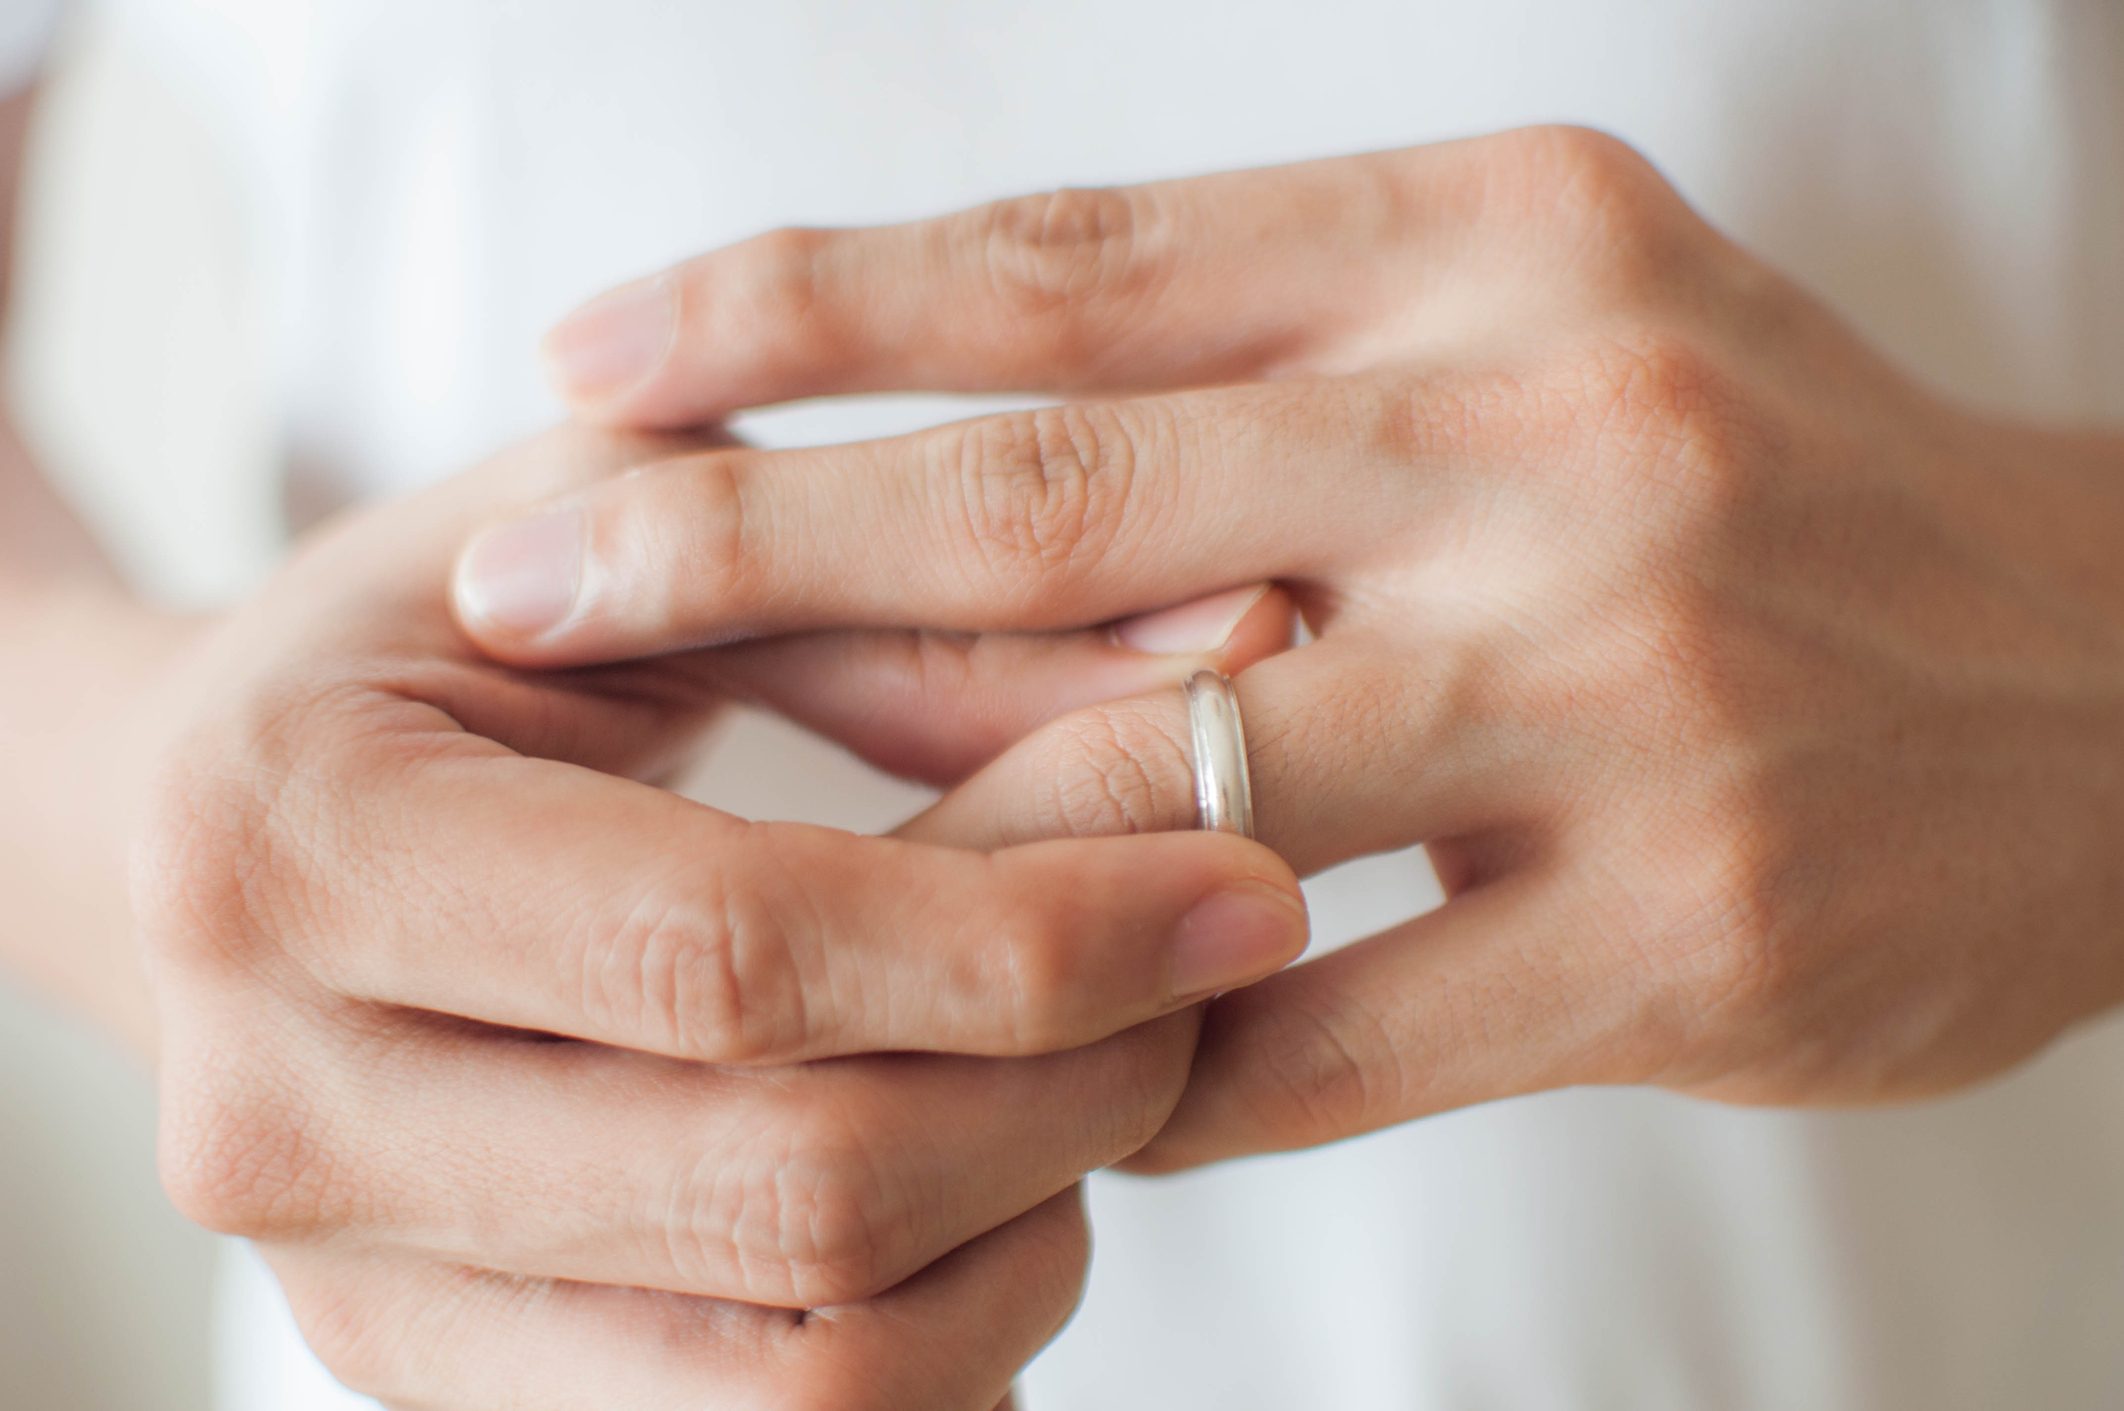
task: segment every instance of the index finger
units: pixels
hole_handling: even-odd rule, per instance
[[[354,864],[317,867],[303,902],[328,934],[361,933],[364,944],[318,946],[306,961],[348,996],[704,1062],[777,1063],[859,1052],[905,1050],[1017,1055],[1071,1049],[1280,967],[1304,947],[1304,906],[1290,871],[1265,848],[1208,834],[1039,844],[987,854],[857,835],[809,825],[743,821],[650,787],[469,742],[420,744],[414,762],[383,763],[366,747],[335,828],[337,843],[359,849]]]
[[[535,514],[494,524],[465,547],[453,583],[459,622],[486,653],[518,665],[575,665],[826,627],[924,627],[966,631],[1078,628],[1263,580],[1302,579],[1358,563],[1368,547],[1424,527],[1424,508],[1455,490],[1455,470],[1475,463],[1468,427],[1482,391],[1473,374],[1456,372],[1248,386],[1000,414],[869,443],[770,452],[741,449],[675,459],[543,505]]]

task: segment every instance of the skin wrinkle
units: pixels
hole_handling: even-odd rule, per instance
[[[757,616],[763,606],[753,572],[761,551],[748,494],[747,453],[741,449],[707,453],[672,467],[659,476],[661,487],[675,503],[622,535],[619,552],[599,555],[605,563],[622,564],[631,560],[636,542],[650,545],[642,554],[649,560],[674,564],[673,590],[704,591],[730,606],[741,620]],[[669,620],[670,605],[650,606],[651,621]],[[719,638],[728,641],[744,630],[733,626]],[[712,535],[700,532],[706,525],[718,526]]]
[[[1141,432],[1118,407],[1098,404],[1066,404],[1026,412],[1022,425],[1026,441],[1012,450],[1004,465],[1018,493],[1008,495],[1004,517],[991,517],[990,524],[1019,525],[1016,533],[998,536],[1031,559],[1032,568],[1082,574],[1110,550],[1128,501]],[[1023,564],[1009,564],[1006,576],[1023,581]]]
[[[310,1157],[300,1118],[291,1119],[283,1106],[233,1100],[225,1089],[184,1095],[163,1117],[158,1171],[171,1200],[188,1218],[219,1233],[270,1239],[302,1225],[318,1204],[313,1195],[321,1169]]]
[[[825,936],[826,922],[800,878],[789,874],[774,841],[774,826],[747,821],[745,842],[732,849],[732,855],[754,863],[759,880],[748,882],[736,869],[719,869],[717,893],[721,944],[712,953],[721,964],[705,1003],[720,1010],[733,1044],[724,1055],[737,1062],[770,1060],[806,1046],[814,1022],[805,1009],[801,936]]]
[[[982,262],[994,303],[1011,317],[1028,317],[1046,326],[1049,356],[1066,364],[1081,364],[1085,350],[1103,335],[1101,312],[1112,308],[1134,318],[1157,284],[1170,277],[1172,247],[1151,203],[1135,192],[1112,188],[1064,188],[1050,192],[1005,200],[974,212],[969,219],[971,244],[985,254]]]
[[[1338,1015],[1302,1002],[1287,1002],[1270,1012],[1272,1017],[1255,1037],[1262,1043],[1246,1060],[1256,1080],[1235,1088],[1235,1095],[1247,1106],[1246,1125],[1278,1142],[1297,1139],[1300,1133],[1328,1134],[1361,1129],[1375,1107],[1371,1091],[1375,1082],[1365,1060],[1370,1051],[1346,1042],[1338,1021],[1369,1022],[1363,1014]]]
[[[847,303],[823,296],[830,282],[826,274],[833,243],[828,232],[804,228],[789,228],[768,233],[747,244],[765,272],[765,277],[727,281],[724,286],[760,291],[765,295],[749,312],[749,325],[783,341],[793,367],[831,366],[839,351],[853,344],[841,315]],[[741,346],[745,340],[734,335],[724,345]]]
[[[269,716],[247,724],[237,745],[257,761],[251,769],[225,765],[211,773],[188,770],[162,782],[144,836],[155,845],[136,850],[135,889],[142,930],[160,963],[230,964],[272,981],[261,962],[282,959],[257,942],[261,932],[318,914],[313,867],[306,860],[314,824],[331,820],[332,812],[310,803],[317,778],[297,764],[311,723],[335,693],[318,692],[316,707],[300,696],[290,715]],[[215,938],[245,937],[251,942],[240,950],[216,942]],[[209,798],[218,803],[218,818],[210,824]]]
[[[1021,946],[995,943],[988,918],[954,917],[963,929],[977,924],[982,928],[978,935],[962,935],[962,939],[973,942],[958,948],[964,958],[959,973],[965,977],[966,993],[982,996],[1001,996],[1002,1002],[997,1008],[1005,1017],[1005,1022],[1015,1029],[1023,1012],[1022,1005],[1026,987]],[[1000,863],[991,855],[980,854],[968,864],[988,874],[992,884],[1005,882]]]
[[[906,1227],[898,1200],[860,1132],[860,1122],[837,1117],[837,1138],[821,1143],[815,1130],[802,1150],[778,1166],[775,1187],[780,1235],[779,1256],[798,1276],[792,1287],[803,1306],[818,1306],[861,1301],[884,1291],[901,1271],[902,1256],[892,1247]]]
[[[759,1239],[761,1174],[778,1172],[785,1152],[771,1147],[759,1154],[777,1135],[769,1123],[758,1121],[743,1132],[726,1133],[722,1142],[698,1155],[670,1181],[667,1207],[659,1217],[644,1221],[643,1231],[659,1241],[662,1260],[683,1285],[712,1287],[726,1271],[752,1297],[768,1303],[806,1302],[792,1292],[795,1273],[783,1257],[779,1238]],[[770,1186],[764,1198],[774,1212],[769,1227],[779,1229],[779,1194]]]
[[[1029,975],[1031,956],[1027,945],[1020,938],[1007,940],[993,949],[1001,964],[999,992],[1005,997],[1003,1011],[1013,1031],[1012,1042],[1022,1047],[1025,1039],[1024,1022],[1030,1011],[1033,983]]]

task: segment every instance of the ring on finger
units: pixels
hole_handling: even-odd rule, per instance
[[[1243,723],[1235,691],[1229,677],[1210,669],[1192,675],[1184,685],[1190,723],[1191,751],[1197,809],[1197,827],[1204,830],[1232,832],[1251,839],[1255,836],[1254,810]]]

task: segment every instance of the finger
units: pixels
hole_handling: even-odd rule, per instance
[[[739,409],[802,397],[877,390],[1137,390],[1236,381],[1332,361],[1411,307],[1462,242],[1433,238],[1463,228],[1485,194],[1462,144],[1434,146],[1106,190],[1067,190],[993,203],[937,219],[859,230],[785,230],[743,242],[601,296],[560,324],[545,343],[550,372],[579,415],[611,424],[669,428],[706,423]]]
[[[1010,1380],[1065,1327],[1080,1298],[1091,1246],[1079,1192],[1073,1187],[876,1299],[815,1315],[853,1393],[823,1403],[837,1407],[875,1405],[897,1411],[984,1405],[1000,1395],[1008,1406]],[[792,1342],[783,1343],[783,1363],[794,1375],[805,1353]],[[970,1312],[984,1300],[1001,1294],[1004,1301],[969,1318]]]
[[[467,728],[531,753],[647,778],[656,775],[690,739],[680,726],[733,695],[762,704],[807,726],[891,772],[932,782],[952,782],[1043,721],[1074,706],[1153,689],[1208,664],[1230,672],[1288,643],[1292,611],[1286,597],[1259,584],[1167,609],[1146,621],[1072,634],[988,636],[920,631],[819,634],[660,662],[656,671],[613,670],[588,679],[520,681],[491,674],[428,680],[429,694]],[[510,487],[490,470],[479,493],[493,500],[532,486],[594,483],[665,451],[700,448],[704,441],[563,432],[540,439],[509,468]],[[574,711],[550,708],[555,686],[575,686]],[[392,614],[399,630],[423,614]],[[455,644],[438,643],[445,660]]]
[[[908,629],[806,633],[557,676],[477,670],[453,675],[430,673],[421,686],[426,697],[467,730],[524,753],[642,779],[662,779],[696,756],[699,725],[732,699],[753,703],[804,726],[889,773],[934,784],[954,783],[1050,718],[1082,705],[1157,690],[1205,667],[1232,673],[1290,645],[1297,619],[1288,593],[1258,583],[1105,627],[1072,633],[956,633]],[[553,708],[560,692],[572,709]]]
[[[1065,1192],[869,1304],[815,1315],[628,1288],[517,1277],[468,1267],[292,1248],[269,1251],[307,1339],[333,1373],[354,1390],[386,1402],[469,1411],[501,1405],[525,1411],[589,1411],[593,1408],[707,1406],[759,1411],[795,1405],[833,1406],[841,1411],[983,1411],[1069,1316],[1081,1287],[1087,1243],[1075,1194]]]
[[[938,784],[955,783],[1048,720],[1078,707],[1173,687],[1201,668],[1234,673],[1290,646],[1297,618],[1288,594],[1267,585],[1251,585],[1103,629],[1067,634],[961,634],[912,630],[802,634],[695,654],[686,663],[727,693],[765,707],[836,742],[888,773]]]
[[[734,450],[672,460],[492,526],[469,543],[457,566],[453,596],[463,628],[490,655],[525,666],[579,665],[818,627],[923,627],[972,631],[1081,627],[1245,584],[1355,567],[1393,535],[1404,560],[1425,523],[1450,524],[1444,511],[1471,464],[1461,390],[1443,376],[1412,396],[1380,379],[1216,389],[1166,398],[1049,408],[984,418],[872,443],[774,452]]]
[[[1234,682],[1244,723],[1258,839],[1304,875],[1355,857],[1496,826],[1512,816],[1514,747],[1483,726],[1472,673],[1443,643],[1430,652],[1365,631],[1325,639],[1246,669]],[[898,831],[906,839],[980,848],[1003,847],[1043,837],[1165,832],[1198,827],[1189,720],[1183,691],[1169,690],[1073,712],[1036,731]]]
[[[1218,1000],[1210,1009],[1188,1090],[1166,1129],[1128,1166],[1143,1171],[1172,1170],[1250,1153],[1310,1147],[1424,1116],[1511,1096],[1572,1085],[1643,1082],[1651,1044],[1688,1018],[1635,975],[1602,961],[1598,937],[1575,915],[1549,877],[1527,871],[1464,894],[1430,914]]]
[[[747,1076],[585,1045],[551,1044],[420,1024],[351,1023],[285,1069],[331,1084],[334,1074],[360,1072],[361,1084],[307,1107],[275,1137],[238,1148],[212,1143],[261,1130],[259,1108],[234,1105],[203,1131],[194,1121],[198,1093],[179,1094],[166,1152],[185,1210],[223,1232],[283,1243],[350,1226],[393,1248],[518,1274],[653,1288],[775,1306],[822,1307],[867,1299],[1140,1147],[1161,1125],[1184,1086],[1198,1015],[1173,1016],[1086,1049],[1005,1064],[927,1056],[876,1057]],[[180,1175],[202,1154],[222,1161],[211,1197]]]
[[[313,884],[302,900],[316,936],[361,927],[363,946],[317,946],[301,958],[338,994],[709,1062],[768,1063],[882,1049],[1024,1054],[1077,1046],[1282,966],[1304,947],[1304,906],[1288,869],[1261,847],[1225,837],[1049,842],[987,855],[801,825],[748,823],[649,787],[499,752],[492,744],[415,725],[380,725],[345,765],[323,857],[289,860]]]
[[[717,429],[681,436],[624,433],[566,424],[529,438],[472,469],[424,489],[415,496],[359,508],[320,527],[290,561],[290,598],[300,600],[308,623],[317,606],[356,597],[367,611],[349,616],[348,630],[360,635],[325,645],[343,657],[348,647],[383,645],[463,653],[454,625],[436,611],[439,587],[466,536],[486,521],[532,510],[539,504],[663,460],[736,445],[728,435]]]

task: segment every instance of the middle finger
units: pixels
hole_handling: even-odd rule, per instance
[[[1209,389],[1175,396],[1049,407],[988,417],[876,442],[775,452],[739,449],[677,459],[582,491],[476,537],[458,562],[457,595],[464,627],[489,654],[526,666],[578,665],[820,627],[924,627],[977,632],[1084,626],[1261,580],[1309,578],[1363,561],[1367,549],[1390,539],[1405,550],[1424,524],[1450,524],[1436,503],[1466,463],[1467,390],[1443,374],[1434,379],[1367,377]],[[548,610],[505,623],[473,610],[490,575],[553,576],[560,591],[534,595]]]
[[[907,1050],[1002,1055],[1074,1048],[1281,967],[1304,947],[1304,908],[1288,869],[1265,850],[1230,839],[1054,840],[988,855],[791,823],[750,823],[652,788],[506,752],[453,733],[430,734],[421,715],[398,737],[374,732],[329,771],[336,838],[299,854],[301,925],[270,918],[294,962],[336,995],[706,1062],[765,1065],[854,1053]]]
[[[1494,718],[1485,703],[1477,648],[1451,646],[1442,632],[1417,645],[1365,628],[1336,634],[1244,670],[1234,682],[1243,718],[1259,839],[1303,876],[1356,857],[1474,833],[1511,822],[1517,791],[1503,786],[1521,751],[1520,735]],[[901,837],[971,847],[1005,846],[1044,837],[1163,832],[1197,827],[1189,720],[1184,694],[1176,689],[1073,712],[1028,737],[900,829]]]

